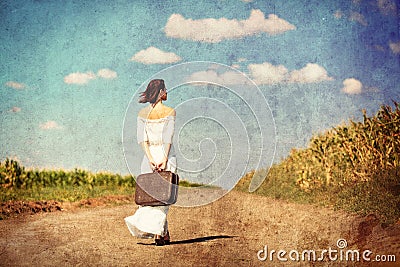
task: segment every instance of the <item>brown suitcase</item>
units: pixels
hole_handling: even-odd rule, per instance
[[[159,172],[147,173],[139,175],[136,180],[135,199],[135,203],[139,205],[146,206],[161,206],[175,204],[177,200],[178,187],[179,181],[179,176],[176,174],[169,171],[161,171]]]

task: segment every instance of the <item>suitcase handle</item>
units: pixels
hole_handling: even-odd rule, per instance
[[[164,170],[166,169],[159,169],[155,168],[154,170],[153,168],[153,173],[156,172],[166,171]]]

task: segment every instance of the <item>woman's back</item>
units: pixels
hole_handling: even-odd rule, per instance
[[[174,109],[164,105],[162,103],[158,103],[154,108],[151,105],[142,109],[138,115],[138,142],[147,141],[151,145],[159,145],[167,143],[171,145],[174,131],[175,111]]]

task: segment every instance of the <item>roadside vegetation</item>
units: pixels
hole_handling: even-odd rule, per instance
[[[99,197],[110,195],[132,195],[135,187],[135,181],[134,177],[102,172],[94,174],[85,170],[75,169],[71,171],[59,170],[43,170],[27,169],[17,161],[11,159],[7,159],[0,163],[0,202],[12,200],[53,200],[62,202],[67,201],[71,202],[78,201],[83,199]]]
[[[394,107],[383,105],[373,117],[368,117],[364,109],[362,122],[351,121],[347,124],[335,127],[324,133],[313,136],[307,147],[302,149],[294,149],[290,152],[289,156],[271,168],[263,184],[256,190],[257,194],[304,203],[315,203],[357,213],[361,215],[374,214],[378,216],[384,224],[391,224],[399,221],[400,217],[400,108],[398,103],[394,103]],[[247,191],[253,172],[246,175],[241,179],[236,187],[237,190]]]
[[[133,196],[135,189],[135,177],[128,175],[124,176],[117,174],[104,172],[94,173],[79,169],[75,169],[70,171],[60,170],[45,170],[27,169],[14,159],[7,159],[0,163],[0,204],[9,201],[39,201],[52,200],[62,202],[74,202],[92,198],[97,198],[111,196]],[[191,187],[201,186],[201,184],[192,183],[181,179],[180,186]]]

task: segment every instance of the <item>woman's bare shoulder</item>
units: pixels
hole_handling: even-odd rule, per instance
[[[150,111],[149,107],[145,107],[141,109],[138,114],[139,117],[145,118],[145,119],[149,117],[149,113]]]
[[[165,106],[165,112],[163,112],[167,115],[165,116],[176,116],[176,112],[175,109],[174,109],[171,107]]]
[[[159,108],[155,109],[151,109],[150,107],[146,107],[140,110],[138,114],[138,117],[152,120],[164,118],[171,116],[176,116],[176,110],[172,108],[164,105]]]

